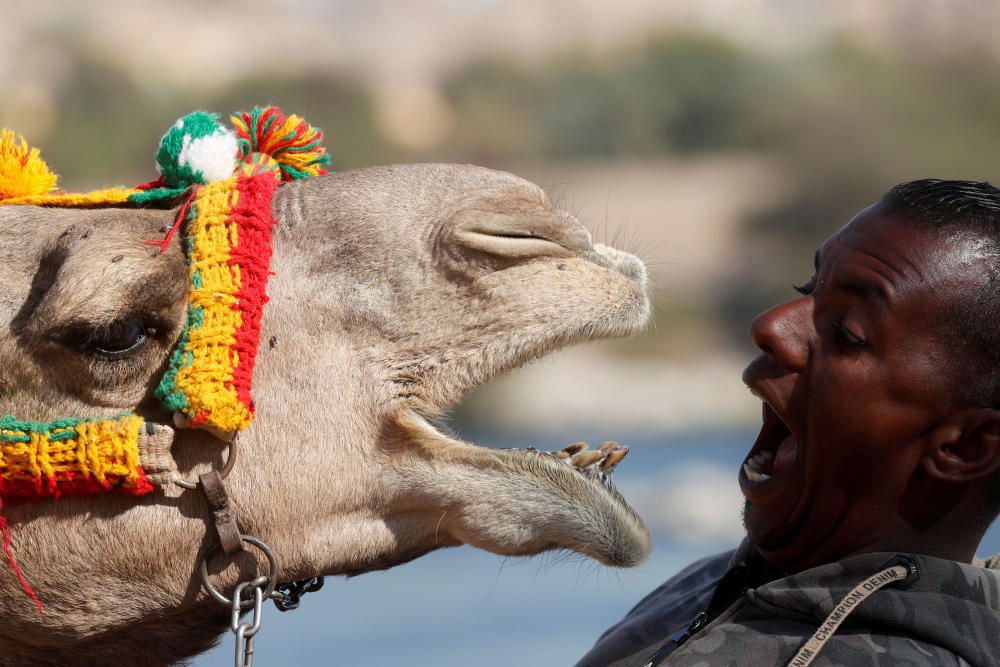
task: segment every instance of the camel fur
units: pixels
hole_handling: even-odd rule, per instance
[[[469,166],[417,165],[361,169],[283,185],[272,202],[276,219],[273,270],[255,379],[256,421],[240,438],[239,460],[227,482],[241,530],[264,539],[280,557],[282,582],[319,575],[354,574],[395,566],[442,547],[469,544],[498,554],[529,555],[552,549],[570,549],[616,567],[642,562],[649,548],[648,531],[611,487],[554,456],[474,446],[444,433],[433,422],[471,390],[520,365],[576,342],[635,334],[650,317],[644,266],[636,257],[593,242],[576,218],[554,208],[540,188],[509,174]],[[118,209],[87,210],[0,206],[0,413],[41,421],[72,416],[107,416],[134,411],[150,421],[168,422],[153,392],[183,326],[186,306],[186,265],[179,242],[160,255],[142,241],[159,237],[177,211]],[[226,629],[229,612],[202,591],[196,572],[200,555],[214,539],[203,495],[169,485],[144,498],[104,495],[5,506],[18,563],[45,607],[39,616],[6,563],[0,563],[0,665],[167,665],[209,649]],[[221,464],[225,446],[203,431],[179,431],[172,451],[182,473],[190,478]],[[119,359],[94,353],[95,342],[137,324],[146,337],[141,346]],[[212,568],[217,586],[224,591],[259,572],[252,552]],[[592,471],[599,458],[588,455],[584,466]]]

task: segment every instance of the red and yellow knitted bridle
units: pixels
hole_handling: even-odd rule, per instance
[[[276,107],[258,108],[231,117],[235,131],[223,126],[216,115],[198,111],[179,120],[162,138],[157,156],[160,179],[136,188],[117,188],[81,194],[52,192],[56,179],[34,149],[7,129],[0,132],[0,204],[69,208],[152,206],[167,208],[181,204],[175,226],[159,244],[164,251],[177,231],[183,230],[189,277],[187,321],[156,394],[177,426],[204,428],[228,440],[249,426],[253,418],[252,381],[270,272],[273,195],[282,182],[322,175],[329,158],[322,144],[322,132],[293,115],[286,117]],[[113,417],[69,418],[45,423],[0,415],[0,503],[114,491],[134,495],[148,494],[177,475],[169,450],[174,431],[130,414]],[[0,514],[6,552],[10,555],[9,528]]]

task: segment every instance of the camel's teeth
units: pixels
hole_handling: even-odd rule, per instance
[[[600,468],[606,473],[611,473],[620,462],[628,455],[629,451],[628,447],[621,447],[621,448],[610,452],[600,464]]]
[[[584,469],[603,459],[604,455],[601,451],[589,450],[580,452],[572,458],[572,464],[579,469]]]
[[[619,449],[620,445],[616,442],[612,441],[605,441],[600,445],[599,449],[601,452],[608,453]]]
[[[565,447],[562,451],[566,452],[572,456],[581,452],[588,449],[588,444],[585,442],[578,442],[569,445]]]

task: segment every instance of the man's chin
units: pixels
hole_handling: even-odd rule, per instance
[[[767,532],[765,529],[764,522],[758,510],[750,499],[745,499],[742,515],[742,521],[748,537],[754,544],[760,545],[763,539],[765,542],[767,538]]]
[[[750,480],[745,469],[741,471],[739,478],[741,492],[744,496],[743,522],[749,538],[763,551],[776,551],[785,549],[800,539],[803,533],[811,532],[806,520],[816,507],[815,498],[806,482],[804,473],[797,465],[787,468],[763,481]]]
[[[784,572],[793,573],[820,564],[833,561],[843,556],[838,550],[837,528],[843,515],[841,511],[822,515],[812,512],[799,515],[771,512],[747,499],[744,506],[743,519],[748,538],[767,561]]]
[[[790,525],[790,517],[777,518],[759,505],[755,505],[751,500],[747,499],[744,504],[743,515],[743,523],[749,539],[764,553],[782,550],[795,540],[795,529]]]

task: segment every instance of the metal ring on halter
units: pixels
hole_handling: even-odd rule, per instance
[[[228,456],[220,472],[221,479],[227,478],[235,464],[238,450],[237,447],[239,441],[235,438],[227,443]],[[199,483],[197,480],[193,481],[177,476],[170,481],[185,489],[192,490],[199,488]]]
[[[261,540],[255,537],[247,535],[241,535],[241,540],[258,548],[267,557],[269,564],[268,574],[259,576],[251,581],[251,586],[256,587],[266,583],[263,593],[264,600],[270,598],[275,589],[278,571],[278,565],[276,557],[270,548]],[[215,600],[229,607],[235,606],[235,602],[225,596],[212,584],[208,571],[208,560],[220,549],[220,545],[213,545],[205,554],[200,563],[200,573],[204,587]],[[254,606],[253,599],[240,602],[240,608],[248,609]]]

